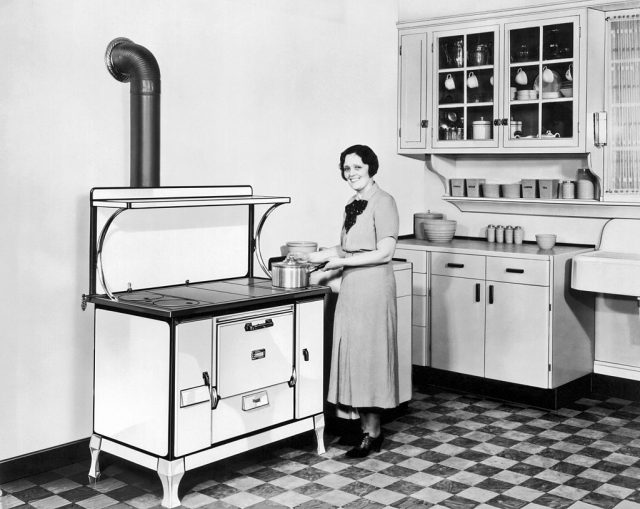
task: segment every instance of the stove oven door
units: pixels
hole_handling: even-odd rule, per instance
[[[289,383],[292,378],[294,361],[294,315],[293,304],[250,312],[224,316],[215,319],[215,358],[217,381],[217,401],[212,402],[212,444],[293,419],[294,392]]]

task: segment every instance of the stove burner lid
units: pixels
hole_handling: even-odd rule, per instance
[[[185,299],[174,297],[162,297],[158,299],[151,302],[154,306],[169,309],[176,309],[184,307],[194,306],[201,305],[200,301],[195,300],[191,299]]]
[[[118,300],[126,302],[133,302],[137,303],[144,302],[148,302],[150,303],[162,298],[162,295],[146,291],[138,291],[136,292],[125,292],[117,295]]]

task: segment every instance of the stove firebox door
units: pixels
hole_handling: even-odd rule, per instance
[[[299,419],[323,412],[323,360],[324,330],[323,326],[324,320],[324,299],[298,303],[296,313],[296,366],[298,378],[296,386],[295,403],[295,417]]]
[[[220,398],[226,398],[288,381],[292,377],[293,363],[294,332],[293,305],[290,305],[221,317],[216,320],[218,383],[217,390]]]
[[[180,323],[176,326],[175,393],[175,439],[174,452],[177,457],[209,447],[211,442],[211,431],[209,423],[211,409],[210,380],[215,378],[211,368],[212,352],[212,318]]]

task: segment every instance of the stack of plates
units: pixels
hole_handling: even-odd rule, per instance
[[[447,242],[451,241],[455,233],[457,223],[455,220],[437,219],[425,220],[423,224],[424,233],[427,240],[433,242]]]

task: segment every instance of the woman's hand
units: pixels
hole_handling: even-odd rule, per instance
[[[321,270],[325,271],[339,269],[343,267],[344,267],[344,262],[345,258],[337,257],[336,258],[335,256],[328,259],[326,264]]]

